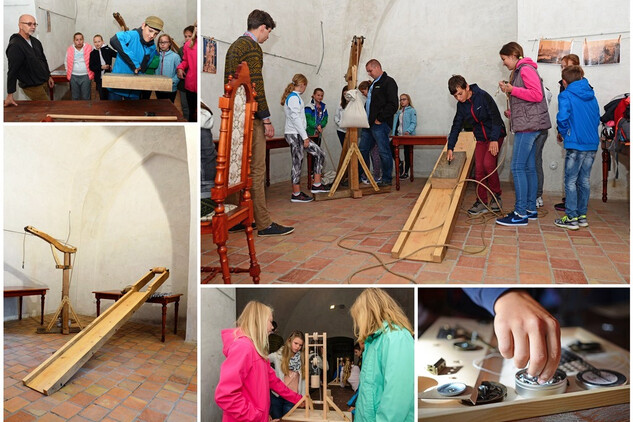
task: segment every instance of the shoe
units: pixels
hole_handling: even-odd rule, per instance
[[[543,207],[544,204],[543,201],[542,197],[537,197],[536,202],[536,207],[538,208]]]
[[[201,201],[201,217],[204,217],[214,212],[216,205],[217,205],[212,199],[208,198],[202,198]]]
[[[370,183],[366,177],[365,176],[361,176],[360,178],[360,182],[363,184],[369,185]]]
[[[508,226],[526,226],[528,223],[528,217],[522,217],[517,214],[513,211],[505,217],[500,218],[496,219],[496,223],[501,225]]]
[[[570,218],[566,215],[563,216],[563,217],[554,221],[554,224],[559,227],[571,230],[578,230],[579,228],[578,218]]]
[[[494,198],[490,200],[489,205],[490,210],[494,213],[500,213],[503,206],[502,201],[500,196],[495,195],[496,199],[496,202]]]
[[[403,174],[404,172],[404,164],[401,160],[399,163],[399,169],[398,167],[399,173],[399,174]]]
[[[325,184],[321,184],[317,186],[312,184],[311,193],[322,193],[329,192],[331,188],[331,185]]]
[[[582,215],[577,218],[577,222],[579,227],[587,227],[589,226],[586,215]]]
[[[488,208],[478,199],[476,201],[471,208],[467,211],[470,216],[475,216],[489,212]]]
[[[405,180],[409,178],[409,173],[405,171],[406,172],[404,172],[399,175],[399,179],[401,180]]]
[[[565,203],[565,198],[563,198],[561,203],[559,203],[555,204],[554,208],[559,211],[564,211],[566,210]]]
[[[285,227],[273,222],[267,229],[258,230],[258,236],[264,237],[275,236],[282,236],[290,234],[294,231],[294,227]]]
[[[245,226],[241,223],[238,224],[228,229],[230,230],[227,230],[231,233],[243,231],[245,230]],[[254,223],[252,223],[252,228],[255,229],[256,229],[256,224]]]
[[[376,182],[379,188],[384,187],[391,187],[391,182],[385,182],[381,180]]]
[[[291,202],[300,203],[305,203],[310,202],[314,200],[314,198],[300,191],[299,195],[297,195],[291,194]]]
[[[539,218],[538,216],[538,212],[536,211],[534,211],[526,210],[527,214],[527,218],[531,220],[535,220]]]

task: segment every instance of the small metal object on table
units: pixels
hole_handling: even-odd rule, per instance
[[[43,325],[43,320],[45,300],[46,291],[50,289],[46,287],[13,286],[4,286],[4,297],[18,297],[18,310],[19,320],[23,319],[22,318],[22,311],[23,297],[33,295],[41,295],[41,312],[40,325]]]
[[[399,155],[399,146],[404,145],[445,145],[447,142],[447,137],[444,135],[401,135],[401,136],[392,136],[392,143],[394,147],[396,174],[398,171],[400,162]],[[413,148],[411,148],[410,152],[410,181],[414,182],[414,175]],[[400,183],[399,176],[397,173],[395,177],[396,185],[396,190],[400,190]]]
[[[184,294],[172,294],[170,295],[151,297],[145,303],[158,303],[162,305],[162,321],[161,342],[165,342],[167,306],[170,303],[174,303],[174,334],[177,334],[179,299]],[[118,301],[123,295],[119,290],[110,290],[108,291],[93,291],[96,299],[97,317],[100,315],[100,303],[101,299]]]

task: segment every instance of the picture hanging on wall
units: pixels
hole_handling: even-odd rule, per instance
[[[607,64],[615,64],[620,63],[620,42],[621,36],[616,39],[591,41],[584,40],[583,54],[584,64],[585,66],[589,66]]]
[[[204,54],[203,65],[203,72],[215,74],[217,69],[217,42],[211,37],[203,37]]]
[[[560,64],[562,57],[571,53],[571,49],[572,41],[552,40],[545,40],[541,39],[539,43],[539,47],[537,61],[539,63],[543,63]]]

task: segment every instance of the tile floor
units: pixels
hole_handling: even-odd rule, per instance
[[[463,212],[459,214],[450,243],[458,248],[472,248],[486,244],[486,250],[474,256],[457,249],[449,250],[442,264],[404,260],[391,265],[391,269],[414,279],[416,283],[482,283],[486,284],[535,283],[553,284],[630,283],[630,240],[629,202],[610,200],[605,204],[598,198],[590,199],[588,215],[589,227],[573,232],[553,226],[553,220],[564,214],[554,209],[554,204],[561,201],[561,194],[545,195],[541,218],[525,227],[511,228],[497,225],[491,220],[484,225],[476,224]],[[369,254],[346,250],[336,245],[344,237],[353,234],[361,235],[344,242],[345,246],[373,252],[384,262],[392,261],[390,252],[426,180],[417,177],[414,182],[402,181],[400,192],[394,189],[388,194],[371,195],[358,199],[343,199],[305,203],[291,203],[289,183],[280,183],[270,186],[267,191],[269,209],[275,222],[296,227],[295,232],[287,237],[256,238],[257,257],[262,270],[260,283],[319,283],[338,284],[411,283],[378,267],[355,275],[358,270],[377,264],[376,259]],[[244,233],[229,234],[229,265],[247,264],[248,256]],[[202,265],[215,265],[219,260],[210,234],[202,237]],[[514,202],[514,191],[510,183],[504,183],[502,197],[506,208],[511,210]],[[475,189],[469,185],[462,203],[462,211],[470,207],[475,200]],[[248,274],[232,274],[232,283],[252,283]],[[222,276],[217,276],[210,283],[222,283]],[[395,231],[389,234],[377,234],[383,231]]]
[[[40,321],[40,317],[4,322],[4,421],[110,421],[195,421],[197,413],[197,350],[195,344],[185,343],[182,336],[167,332],[166,343],[160,342],[160,326],[128,322],[73,376],[65,386],[50,396],[46,396],[23,385],[21,380],[71,337],[58,334],[35,334]],[[88,323],[93,318],[81,317],[82,321]]]

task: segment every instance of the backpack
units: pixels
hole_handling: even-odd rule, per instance
[[[627,93],[624,96],[611,101],[604,107],[606,113],[600,118],[604,125],[601,134],[607,149],[615,157],[615,167],[616,173],[615,178],[617,179],[619,175],[618,164],[618,155],[630,141],[630,97]]]

